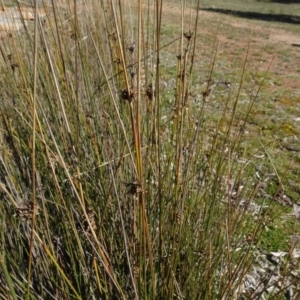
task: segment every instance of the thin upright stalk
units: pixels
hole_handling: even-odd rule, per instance
[[[161,51],[160,42],[161,33],[162,11],[162,0],[156,0],[156,37],[155,35],[156,41],[156,70],[155,87],[155,91],[156,113],[154,135],[155,133],[155,141],[157,141],[157,152],[158,172],[157,176],[158,180],[158,188],[159,222],[159,261],[161,262],[159,265],[159,274],[162,274],[164,271],[164,267],[162,263],[163,259],[163,207],[162,186],[163,180],[162,167],[160,162],[162,154],[161,153],[161,141],[160,134],[161,136],[160,125],[161,114],[160,107],[160,49]],[[162,276],[163,279],[162,286],[165,286],[164,277]]]
[[[31,155],[32,165],[32,172],[31,176],[32,184],[32,195],[31,199],[32,203],[32,209],[31,228],[29,250],[28,268],[27,287],[26,300],[30,300],[31,271],[32,259],[34,243],[34,232],[36,212],[36,114],[37,82],[37,71],[38,49],[38,1],[36,0],[34,10],[35,10],[34,35],[34,48],[33,71],[33,83],[32,106],[32,151]]]

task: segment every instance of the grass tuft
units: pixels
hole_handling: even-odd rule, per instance
[[[297,185],[299,158],[297,121],[272,119],[275,103],[270,101],[261,107],[267,82],[278,80],[268,67],[264,70],[249,63],[251,54],[262,61],[263,53],[251,52],[253,34],[247,32],[246,53],[237,53],[234,62],[226,59],[220,38],[222,27],[219,21],[206,45],[199,30],[202,25],[200,1],[157,1],[153,3],[142,1],[88,1],[80,2],[35,2],[34,22],[25,24],[21,31],[15,32],[0,45],[1,92],[2,96],[0,142],[1,245],[0,296],[5,299],[61,299],[263,299],[279,299],[292,289],[295,296],[300,294],[299,284],[291,276],[299,271],[298,239],[296,213],[299,206],[295,200],[299,193]],[[298,98],[283,96],[277,101],[284,107],[297,102]],[[277,154],[283,146],[291,152],[280,158]],[[277,268],[270,271],[268,261],[270,254]],[[38,13],[39,8],[47,13],[42,19]]]

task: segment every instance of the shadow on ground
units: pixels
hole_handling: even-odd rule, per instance
[[[295,16],[280,14],[270,14],[254,12],[240,11],[232,10],[228,9],[214,8],[210,7],[212,8],[201,8],[201,11],[202,10],[219,13],[231,15],[244,18],[260,20],[266,21],[279,22],[295,24],[300,24],[300,18],[299,16]]]
[[[275,3],[290,4],[296,3],[300,3],[300,0],[271,0],[271,2]]]

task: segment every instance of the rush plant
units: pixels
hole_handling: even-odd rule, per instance
[[[247,52],[242,58],[241,66],[233,71],[230,87],[226,82],[220,92],[214,83],[215,69],[218,59],[218,32],[216,32],[210,58],[201,58],[199,51],[198,35],[200,1],[166,1],[168,8],[172,4],[179,13],[174,16],[164,6],[164,1],[151,1],[83,0],[82,2],[70,1],[34,2],[34,23],[26,24],[22,31],[14,33],[1,44],[1,148],[0,163],[1,249],[0,294],[2,299],[239,299],[245,294],[245,277],[254,265],[256,248],[267,224],[274,205],[261,191],[261,187],[268,179],[267,175],[255,176],[259,158],[247,152],[245,128],[263,82],[263,77],[253,89],[249,100],[239,112],[247,65]],[[276,196],[281,186],[281,177],[277,174],[277,184],[269,194]],[[276,168],[270,156],[266,162],[267,167],[276,173]],[[206,68],[201,68],[201,59],[210,60]],[[46,13],[44,19],[38,16],[42,10]],[[267,149],[261,144],[260,150],[267,154]],[[205,81],[199,88],[200,77]]]

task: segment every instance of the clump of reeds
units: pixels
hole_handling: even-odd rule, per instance
[[[195,75],[199,72],[195,65],[198,32],[199,4],[182,1],[180,25],[174,29],[174,39],[164,35],[161,28],[164,23],[162,0],[154,2],[112,1],[99,1],[35,3],[35,9],[45,9],[47,14],[44,20],[37,18],[20,33],[14,35],[1,46],[1,77],[1,212],[1,296],[7,299],[127,299],[237,299],[242,293],[243,278],[252,265],[252,249],[263,228],[266,212],[259,211],[256,223],[250,218],[249,206],[257,195],[261,181],[245,177],[251,170],[251,164],[242,164],[243,153],[237,152],[244,137],[242,129],[255,98],[245,108],[245,118],[236,126],[235,113],[243,83],[244,63],[234,85],[223,98],[213,124],[208,121],[209,107],[208,102],[217,50],[217,39],[213,49],[210,70],[206,70],[206,90],[194,94]],[[171,60],[175,72],[168,79],[162,70]]]

